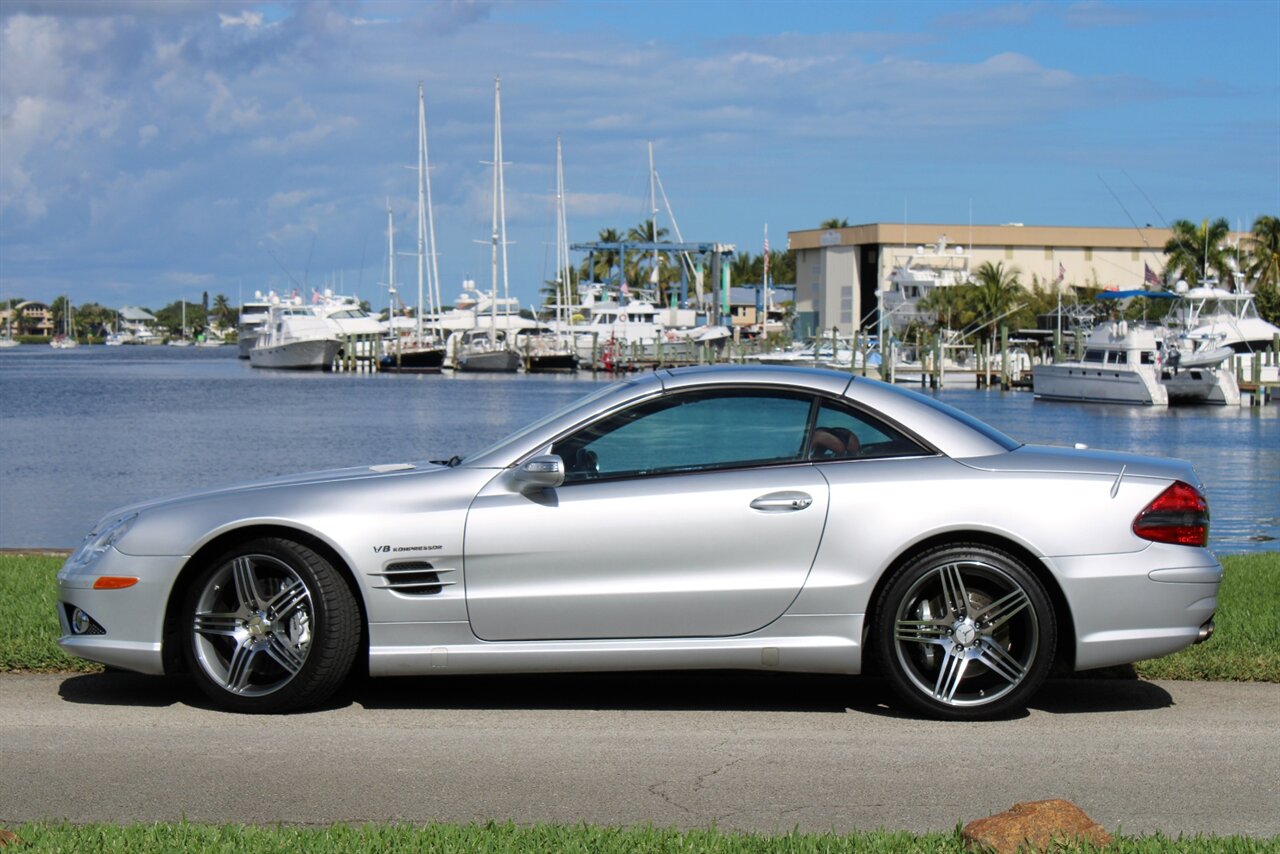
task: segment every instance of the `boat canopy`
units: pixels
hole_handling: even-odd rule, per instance
[[[1102,300],[1121,299],[1125,299],[1133,297],[1143,297],[1161,299],[1176,299],[1178,295],[1163,291],[1152,291],[1136,289],[1134,290],[1112,291],[1105,291],[1097,295],[1096,299]]]

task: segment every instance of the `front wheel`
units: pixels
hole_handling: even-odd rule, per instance
[[[315,705],[330,696],[345,680],[355,659],[361,633],[360,613],[350,588],[329,562],[307,547],[285,539],[265,538],[243,544],[219,557],[195,578],[184,599],[183,620],[187,664],[199,687],[216,703],[232,711],[266,713],[284,712]]]
[[[943,719],[966,720],[995,717],[1022,706],[1039,687],[1051,665],[1056,643],[1056,620],[1043,585],[1021,562],[1003,551],[973,544],[936,548],[917,557],[893,574],[877,611],[873,632],[878,659],[895,692],[908,704],[930,716]]]

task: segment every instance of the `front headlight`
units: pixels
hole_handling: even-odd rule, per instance
[[[71,569],[81,568],[90,564],[123,538],[137,517],[138,513],[132,513],[125,516],[116,518],[90,532],[78,549],[67,562],[66,568]]]

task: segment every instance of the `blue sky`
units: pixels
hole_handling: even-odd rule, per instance
[[[605,227],[629,228],[649,216],[647,142],[681,230],[687,240],[726,242],[758,254],[766,222],[774,248],[785,246],[786,231],[816,227],[821,220],[1128,226],[1221,216],[1247,228],[1257,215],[1280,213],[1280,0],[1244,2],[563,2],[366,2],[256,3],[131,0],[0,1],[0,296],[150,306],[224,292],[234,301],[257,290],[330,285],[386,305],[386,202],[395,211],[397,251],[411,250],[414,236],[417,82],[424,81],[442,290],[449,302],[466,275],[488,284],[489,193],[494,75],[502,75],[510,279],[514,294],[531,304],[552,263],[555,135],[563,137],[570,238],[587,242]],[[416,291],[412,260],[399,259],[396,278]]]

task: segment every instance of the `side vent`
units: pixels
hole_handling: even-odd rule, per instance
[[[425,561],[411,561],[390,564],[381,572],[371,574],[382,578],[384,582],[382,587],[407,596],[427,596],[440,594],[446,586],[450,586],[456,583],[453,579],[455,568],[438,568]]]

